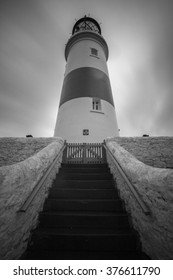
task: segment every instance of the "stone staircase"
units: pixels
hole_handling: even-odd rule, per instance
[[[136,233],[131,226],[129,218],[124,208],[121,200],[115,187],[114,181],[107,164],[62,164],[47,198],[45,202],[43,210],[39,217],[39,222],[38,226],[32,233],[28,247],[21,259],[58,259],[62,260],[73,259],[147,259],[148,257],[141,252],[141,247]]]

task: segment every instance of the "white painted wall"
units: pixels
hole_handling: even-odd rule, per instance
[[[98,69],[102,71],[108,76],[108,72],[105,54],[103,50],[101,45],[96,41],[92,39],[81,39],[83,40],[78,40],[71,48],[68,57],[66,67],[65,76],[71,71],[81,67],[93,67]],[[91,48],[94,48],[98,50],[98,56],[99,58],[91,56]]]
[[[115,109],[108,101],[101,100],[102,112],[92,112],[92,97],[81,97],[70,100],[61,105],[58,113],[54,136],[57,137],[61,137],[68,142],[78,142],[82,143],[84,142],[88,143],[95,142],[102,142],[106,138],[110,136],[119,136],[118,128],[117,123]],[[106,58],[103,47],[100,42],[93,38],[89,38],[84,36],[76,40],[70,48],[67,60],[65,75],[65,78],[71,71],[85,67],[89,67],[98,69],[105,73],[109,78],[107,66]],[[91,48],[94,48],[98,50],[98,57],[92,56],[91,52]],[[83,136],[83,129],[89,129],[89,136]]]
[[[103,140],[110,136],[118,136],[118,129],[114,107],[107,101],[101,100],[102,111],[100,113],[92,110],[92,98],[88,97],[84,98],[77,98],[69,101],[63,104],[59,109],[55,131],[55,137],[61,137],[68,142],[86,143],[99,142],[103,142]],[[89,136],[83,136],[83,129],[89,129]]]

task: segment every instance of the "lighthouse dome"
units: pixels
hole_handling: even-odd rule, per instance
[[[78,20],[75,24],[72,31],[72,34],[74,34],[81,31],[91,31],[97,33],[101,35],[101,30],[100,26],[96,20],[90,17],[84,16],[84,17]]]

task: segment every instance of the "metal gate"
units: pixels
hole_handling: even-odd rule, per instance
[[[105,163],[106,161],[106,153],[102,143],[67,143],[66,146],[63,157],[63,163],[87,164],[92,164]]]

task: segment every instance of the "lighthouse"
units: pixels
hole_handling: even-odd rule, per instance
[[[96,20],[90,17],[85,16],[77,21],[76,22],[72,30],[72,35],[69,39],[65,47],[65,56],[66,62],[64,78],[55,128],[54,135],[56,137],[61,137],[68,142],[73,143],[96,143],[101,142],[108,137],[113,136],[119,136],[118,128],[114,103],[107,66],[107,62],[109,54],[107,43],[101,34],[101,30],[100,26]]]

